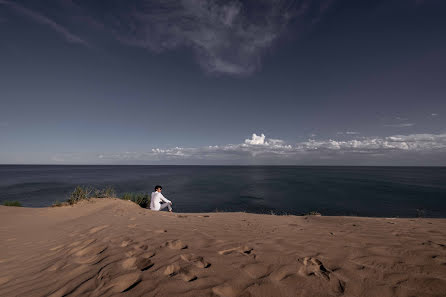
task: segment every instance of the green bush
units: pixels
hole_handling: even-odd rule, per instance
[[[62,203],[58,201],[55,201],[52,205],[52,207],[58,207],[62,206]]]
[[[116,194],[114,188],[110,186],[108,186],[103,189],[94,189],[92,197],[97,198],[112,198],[116,197]]]
[[[69,199],[66,201],[71,205],[72,205],[82,200],[85,200],[91,198],[91,193],[95,190],[91,187],[87,186],[77,186],[70,195]]]
[[[17,201],[5,201],[3,205],[6,206],[21,207],[22,207],[21,203]]]
[[[87,200],[91,198],[112,198],[116,197],[116,194],[114,188],[110,186],[106,186],[106,187],[102,189],[98,188],[94,188],[90,186],[77,186],[70,195],[69,199],[66,201],[71,205],[72,205],[82,200]],[[54,206],[58,206],[60,205],[56,205]]]
[[[53,207],[60,207],[69,205],[69,204],[68,202],[64,202],[56,201],[50,206]]]
[[[312,211],[306,214],[308,216],[321,216],[321,213],[317,211]]]
[[[133,193],[124,193],[121,197],[121,199],[125,200],[129,200],[135,203],[144,208],[147,208],[150,204],[150,197],[148,193],[135,193],[131,192]]]

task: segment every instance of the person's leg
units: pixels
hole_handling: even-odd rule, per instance
[[[172,208],[170,203],[164,203],[162,204],[161,205],[160,210],[161,210],[167,207],[169,211],[172,211]]]

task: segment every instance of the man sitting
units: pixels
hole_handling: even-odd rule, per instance
[[[160,185],[156,185],[158,186],[155,186],[155,191],[151,193],[151,198],[150,209],[156,211],[162,210],[163,209],[167,207],[170,213],[171,211],[172,213],[172,202],[166,198],[161,194],[162,188]],[[165,202],[162,205],[161,202]]]

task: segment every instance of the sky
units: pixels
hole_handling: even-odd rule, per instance
[[[297,0],[293,1],[277,0],[225,1],[207,0],[117,0],[99,1],[77,0],[0,0],[0,164],[167,164],[228,165],[365,165],[446,166],[446,0]]]

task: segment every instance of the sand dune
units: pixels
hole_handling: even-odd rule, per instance
[[[0,207],[0,296],[218,296],[222,297],[279,296],[446,296],[446,219],[391,219],[377,218],[297,216],[276,216],[239,213],[179,214],[146,210],[133,203],[116,199],[95,199],[73,206],[39,209]]]

